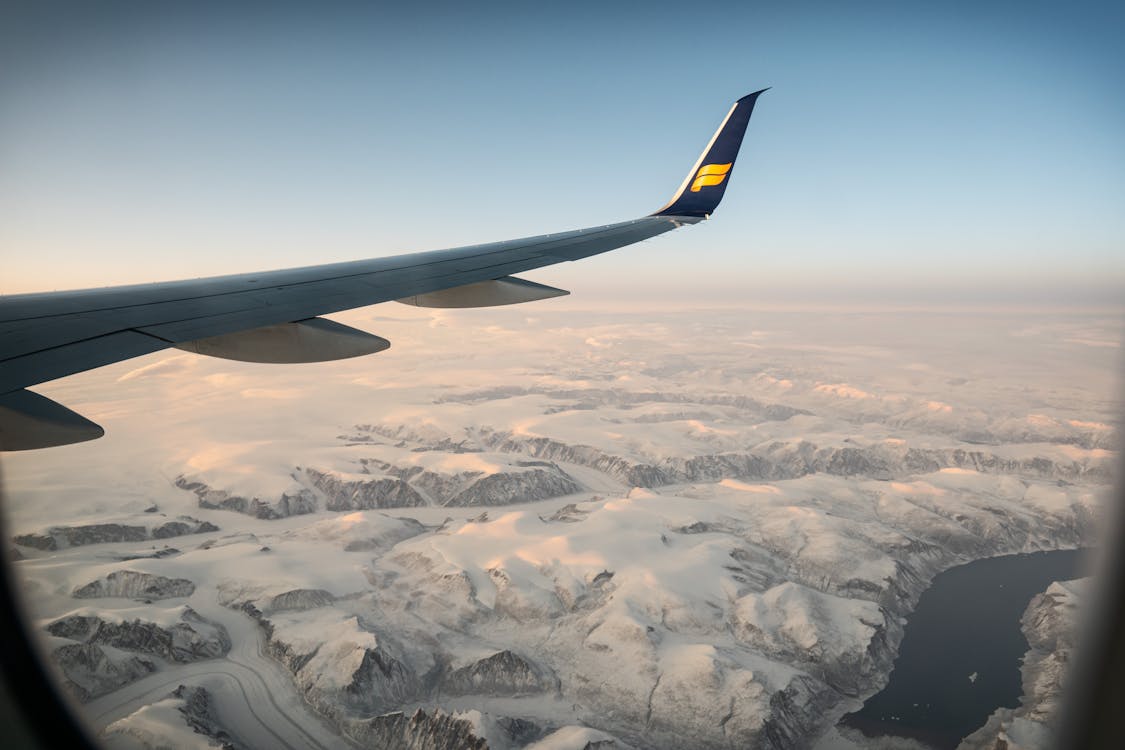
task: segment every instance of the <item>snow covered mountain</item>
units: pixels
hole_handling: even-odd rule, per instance
[[[1021,316],[887,315],[822,316],[738,311],[693,315],[527,317],[511,310],[461,313],[407,311],[402,319],[373,318],[366,326],[392,338],[430,324],[427,338],[368,360],[281,370],[177,355],[91,373],[64,400],[118,421],[105,440],[51,454],[16,456],[8,466],[16,544],[28,599],[70,683],[83,687],[96,724],[114,741],[141,743],[158,720],[251,747],[264,730],[244,711],[218,715],[232,700],[252,700],[260,678],[317,747],[325,730],[364,747],[808,747],[886,682],[909,613],[933,575],[951,566],[992,555],[1095,544],[1101,496],[1109,486],[1119,438],[1113,429],[1117,320],[1090,316],[1058,321]],[[228,675],[206,686],[218,713],[192,724],[181,710],[199,697],[169,697],[168,681],[200,687],[199,659]],[[163,427],[123,415],[161,412]],[[157,534],[171,523],[185,524],[175,539]]]

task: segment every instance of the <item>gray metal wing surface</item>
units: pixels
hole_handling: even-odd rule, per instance
[[[478,306],[528,301],[566,293],[513,277],[518,273],[607,252],[707,218],[721,199],[758,92],[737,101],[673,200],[662,211],[632,221],[482,245],[259,273],[120,287],[0,297],[0,450],[17,450],[69,443],[101,436],[101,428],[60,405],[26,389],[43,382],[172,347],[215,356],[263,362],[319,361],[371,353],[390,346],[385,340],[317,316],[393,300],[436,307]]]

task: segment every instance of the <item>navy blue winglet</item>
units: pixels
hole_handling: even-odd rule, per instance
[[[708,217],[720,203],[731,175],[756,99],[769,88],[745,96],[736,101],[710,142],[676,194],[667,205],[652,215],[661,216]]]

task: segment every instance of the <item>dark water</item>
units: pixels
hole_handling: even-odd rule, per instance
[[[955,748],[962,738],[981,727],[995,708],[1018,706],[1022,691],[1020,669],[1022,658],[1029,646],[1021,630],[1020,619],[1032,597],[1056,581],[1086,576],[1087,551],[1070,550],[1005,556],[981,560],[953,568],[936,576],[909,618],[888,685],[858,711],[843,718],[842,724],[860,729],[869,736],[892,735],[912,737],[941,749]]]

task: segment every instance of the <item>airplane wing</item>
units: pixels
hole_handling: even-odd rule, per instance
[[[94,368],[172,347],[207,355],[247,361],[287,363],[331,360],[373,353],[390,347],[387,340],[318,316],[392,300],[426,307],[472,307],[520,303],[569,293],[521,279],[512,274],[607,252],[710,217],[726,190],[754,104],[764,89],[737,100],[672,200],[656,213],[637,219],[609,225],[474,246],[260,273],[141,285],[0,297],[0,450],[22,450],[67,444],[101,437],[102,427],[26,387]]]

